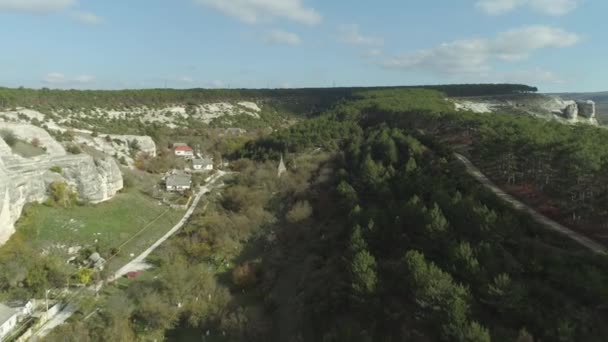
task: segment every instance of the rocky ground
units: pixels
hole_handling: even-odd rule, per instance
[[[187,117],[207,124],[216,119],[227,116],[247,115],[256,118],[260,117],[261,108],[256,103],[250,102],[237,102],[233,103],[223,102],[212,103],[196,105],[176,105],[159,108],[153,108],[145,106],[122,108],[70,108],[54,109],[45,114],[28,108],[17,108],[7,111],[0,111],[0,120],[21,122],[25,123],[42,124],[53,130],[64,131],[66,126],[76,126],[87,127],[91,131],[95,129],[94,124],[95,120],[130,119],[136,119],[148,123],[159,123],[171,128],[182,127]]]

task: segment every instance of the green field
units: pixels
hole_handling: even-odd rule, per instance
[[[110,270],[115,270],[130,259],[131,253],[138,254],[167,232],[182,218],[184,211],[171,209],[146,195],[136,188],[132,188],[127,191],[116,195],[112,200],[95,205],[75,206],[71,208],[63,208],[51,207],[40,204],[28,205],[17,225],[17,233],[37,248],[46,248],[54,246],[64,249],[75,246],[90,247],[96,248],[101,252],[103,257],[108,258],[110,250],[114,248],[119,249],[119,254],[111,260],[109,266]]]

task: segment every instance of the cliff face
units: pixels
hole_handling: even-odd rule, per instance
[[[38,138],[51,153],[32,158],[24,158],[12,153],[11,148],[0,138],[0,245],[6,242],[14,232],[14,224],[19,218],[25,204],[32,202],[42,202],[48,198],[48,189],[50,184],[55,181],[62,181],[67,183],[73,190],[77,191],[81,199],[94,203],[105,201],[112,198],[123,186],[122,174],[116,162],[110,157],[96,159],[86,154],[68,155],[60,144],[55,141],[47,132],[37,127],[17,124],[2,123],[0,127],[10,130],[23,140],[32,139],[28,136],[22,132],[28,132]],[[52,149],[48,148],[46,144],[53,145]],[[56,171],[61,170],[61,172],[50,171],[51,167]]]
[[[598,124],[596,117],[596,104],[592,101],[581,101],[565,100],[558,96],[538,94],[523,94],[519,95],[512,95],[466,98],[452,99],[457,110],[467,110],[480,113],[488,113],[497,112],[518,114],[522,114],[549,119],[553,119],[568,123],[585,123],[594,125]]]

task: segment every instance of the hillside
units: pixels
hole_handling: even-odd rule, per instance
[[[432,89],[376,89],[354,91],[351,98],[322,113],[249,141],[232,154],[232,175],[221,195],[212,196],[206,206],[197,209],[185,228],[149,258],[154,267],[137,279],[122,279],[104,290],[95,305],[84,308],[47,338],[51,341],[63,341],[67,335],[79,340],[151,340],[190,341],[204,335],[219,341],[530,341],[603,341],[608,314],[601,304],[607,296],[608,266],[605,256],[592,253],[566,236],[553,232],[502,200],[469,175],[452,153],[461,152],[502,188],[563,224],[605,244],[606,196],[605,176],[608,172],[607,131],[590,125],[568,125],[527,115],[495,115],[455,109],[453,100]],[[288,172],[278,177],[276,169],[282,156]]]

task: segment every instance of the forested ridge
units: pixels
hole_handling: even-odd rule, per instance
[[[608,312],[603,304],[608,298],[608,260],[538,225],[529,216],[510,207],[468,175],[453,155],[454,150],[469,155],[493,178],[512,185],[536,181],[538,194],[552,199],[557,209],[580,201],[593,210],[577,210],[575,215],[590,220],[607,208],[599,201],[587,200],[603,195],[601,184],[607,159],[601,142],[608,133],[603,129],[565,125],[521,116],[455,113],[443,94],[429,89],[389,89],[357,92],[352,99],[341,101],[322,114],[247,144],[232,154],[234,175],[221,196],[214,197],[206,211],[199,210],[184,230],[151,259],[157,267],[150,276],[108,288],[100,303],[105,308],[85,322],[77,319],[54,332],[49,341],[95,341],[110,337],[117,341],[165,339],[172,341],[190,341],[207,337],[222,341],[605,341]],[[584,199],[571,197],[571,185],[596,184],[592,197],[586,190]],[[281,154],[287,163],[288,173],[278,179],[275,168]]]
[[[360,91],[373,90],[383,90],[417,88],[422,88],[440,91],[449,96],[470,96],[516,94],[538,91],[535,87],[515,84],[486,84],[470,85],[435,85],[410,87],[342,88],[265,89],[161,89],[125,90],[76,90],[9,88],[0,87],[0,108],[19,106],[47,109],[59,108],[66,109],[91,108],[95,107],[106,108],[123,108],[131,106],[142,106],[157,107],[175,104],[196,104],[223,101],[240,101],[244,100],[274,103],[279,108],[305,114],[318,114],[332,107],[339,101],[353,99]]]

